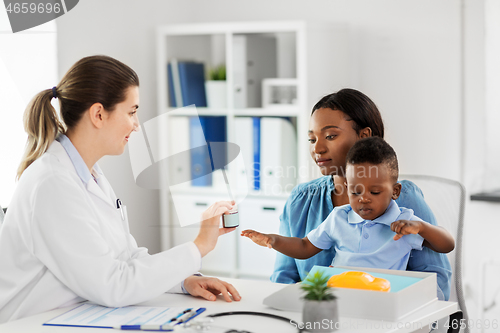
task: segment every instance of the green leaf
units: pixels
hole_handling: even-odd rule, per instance
[[[221,81],[226,80],[226,69],[225,64],[222,64],[215,67],[210,68],[208,72],[208,79],[211,80]]]
[[[326,300],[332,300],[336,298],[332,293],[332,289],[327,286],[327,284],[329,277],[324,275],[322,272],[318,271],[312,275],[308,275],[306,279],[302,282],[301,287],[306,293],[304,297],[307,300],[315,300],[319,301]]]

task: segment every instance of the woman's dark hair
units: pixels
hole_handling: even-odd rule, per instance
[[[327,108],[340,111],[346,115],[348,119],[354,122],[353,128],[358,134],[364,128],[369,127],[372,131],[372,136],[384,137],[384,127],[381,115],[375,103],[367,96],[358,90],[346,88],[325,96],[314,105],[311,115],[320,108]]]
[[[28,135],[28,139],[26,149],[18,171],[17,177],[19,178],[26,168],[44,153],[59,133],[63,133],[68,129],[74,128],[86,110],[96,103],[101,103],[106,111],[113,111],[116,105],[126,100],[127,89],[134,86],[139,86],[139,80],[137,75],[130,67],[115,59],[107,56],[98,55],[82,58],[71,67],[56,87],[43,90],[32,99],[24,113],[24,127]],[[51,104],[51,99],[55,97],[59,99],[62,122],[60,121],[56,111]]]

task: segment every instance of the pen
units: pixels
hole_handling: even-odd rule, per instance
[[[193,311],[180,318],[179,321],[181,323],[185,323],[189,321],[195,317],[202,313],[207,309],[205,308],[199,308],[195,311]]]
[[[175,317],[174,317],[168,322],[169,324],[178,320],[178,318],[179,318],[187,313],[191,312],[193,309],[191,308],[189,308],[180,313]]]
[[[117,199],[116,201],[117,209],[120,209],[120,213],[121,213],[122,220],[125,220],[125,217],[123,208],[122,203],[120,199]]]
[[[195,311],[192,309],[187,309],[182,312],[176,317],[171,319],[168,324],[160,325],[127,325],[115,326],[114,329],[127,330],[131,330],[154,331],[173,331],[175,326],[189,321],[200,314],[204,312],[207,308],[199,308]]]
[[[122,325],[120,326],[113,327],[116,329],[125,330],[132,330],[153,331],[173,331],[173,327],[169,325]],[[168,326],[169,327],[164,327],[164,326]]]
[[[180,313],[178,317],[172,319],[168,324],[162,325],[123,325],[114,327],[115,329],[126,330],[131,330],[154,331],[173,331],[175,326],[189,321],[200,314],[204,312],[207,308],[199,308],[195,311],[192,311],[192,309],[185,310],[184,312]]]

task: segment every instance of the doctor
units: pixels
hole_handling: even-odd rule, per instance
[[[116,307],[134,304],[154,298],[165,292],[184,292],[213,301],[221,292],[226,301],[240,300],[240,296],[232,285],[214,278],[194,276],[201,266],[201,258],[215,247],[218,236],[235,229],[219,229],[220,216],[233,207],[230,202],[217,202],[203,213],[200,232],[194,241],[154,255],[149,255],[146,248],[139,248],[129,231],[126,210],[117,206],[117,197],[96,162],[105,155],[118,155],[122,153],[132,132],[138,129],[139,81],[136,73],[123,63],[106,56],[93,56],[81,59],[67,72],[57,87],[45,90],[35,96],[25,112],[24,125],[29,137],[25,154],[18,171],[19,182],[0,233],[0,323],[88,300],[107,306]],[[50,102],[53,97],[60,101],[62,124]]]

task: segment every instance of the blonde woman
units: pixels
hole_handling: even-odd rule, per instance
[[[151,256],[145,248],[139,248],[133,236],[129,233],[126,212],[97,164],[98,160],[105,155],[119,155],[123,152],[129,138],[139,125],[137,114],[139,103],[139,81],[136,73],[123,63],[106,56],[85,57],[73,65],[57,86],[43,91],[34,97],[26,111],[24,120],[28,138],[26,152],[18,171],[19,182],[0,234],[0,323],[88,300],[107,306],[119,307],[146,301],[166,292],[183,292],[213,300],[221,293],[227,301],[240,300],[240,296],[233,286],[217,279],[192,275],[201,268],[201,258],[215,247],[218,236],[235,229],[219,229],[219,217],[233,207],[231,202],[217,202],[204,212],[200,232],[194,241]],[[50,102],[55,97],[60,103],[62,124]]]

